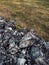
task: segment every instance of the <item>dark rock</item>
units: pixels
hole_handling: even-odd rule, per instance
[[[14,23],[9,21],[9,22],[7,22],[7,26],[12,28],[12,29],[16,29],[15,25],[13,24]],[[10,22],[10,23],[9,22]]]
[[[0,20],[3,20],[5,18],[1,17],[0,16]]]
[[[0,22],[0,29],[4,29],[5,27],[5,23],[4,22]]]
[[[0,29],[0,30],[1,35],[4,31],[4,29]]]

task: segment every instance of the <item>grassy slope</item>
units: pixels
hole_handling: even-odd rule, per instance
[[[46,40],[49,40],[49,1],[47,0],[0,0],[0,16],[3,16],[7,18],[16,20],[16,24],[19,25],[21,26],[19,27],[25,27],[31,29],[29,28],[34,28],[35,30],[38,34],[38,35]]]

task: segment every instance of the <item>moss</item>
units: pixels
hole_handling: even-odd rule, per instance
[[[22,28],[21,27],[21,26],[17,24],[18,25],[15,25],[17,30]]]

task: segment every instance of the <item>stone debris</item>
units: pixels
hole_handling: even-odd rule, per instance
[[[0,65],[49,65],[49,42],[45,42],[45,40],[41,39],[33,29],[29,30],[24,28],[24,29],[15,30],[17,29],[16,28],[14,24],[16,22],[14,20],[10,20],[8,21],[2,17],[0,17]]]

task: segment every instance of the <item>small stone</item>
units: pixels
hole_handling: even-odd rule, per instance
[[[5,23],[4,22],[0,22],[0,29],[4,29],[5,27]]]
[[[13,35],[16,35],[17,34],[17,30],[16,29],[13,33]]]
[[[16,46],[14,42],[13,42],[11,43],[10,43],[9,47],[9,51],[12,55],[13,54],[17,53],[19,49],[17,45]]]
[[[22,52],[25,56],[26,50],[27,49],[24,49],[23,48]]]
[[[0,29],[0,30],[1,35],[4,31],[4,29]]]
[[[7,32],[5,33],[4,34],[4,39],[7,40],[10,38],[11,38],[11,33]]]
[[[24,65],[26,61],[24,58],[18,58],[18,60],[17,65]]]
[[[9,30],[12,30],[12,28],[10,27],[6,28]]]
[[[10,37],[9,44],[11,44],[15,45],[15,38],[13,36],[11,39]]]
[[[5,22],[5,19],[2,17],[0,17],[0,22]]]
[[[45,44],[44,44],[47,51],[49,51],[49,42],[45,42]]]

